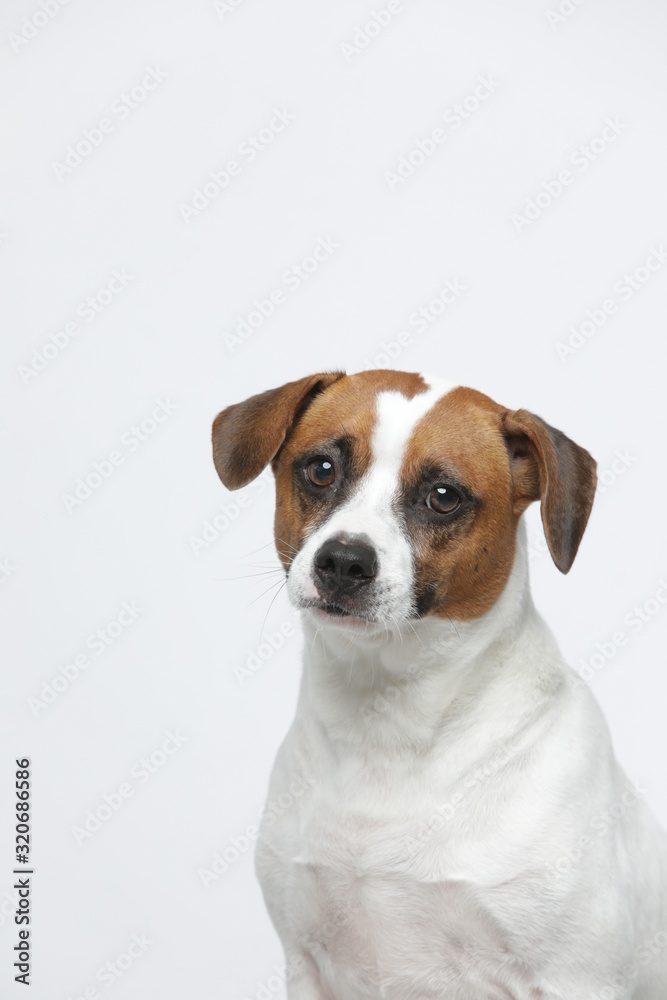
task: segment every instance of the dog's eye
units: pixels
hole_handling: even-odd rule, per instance
[[[318,458],[311,461],[306,468],[306,475],[308,479],[313,485],[321,487],[329,486],[334,482],[335,476],[335,469],[333,464],[329,459],[323,458]]]
[[[461,498],[458,492],[451,487],[443,484],[437,484],[432,490],[426,499],[426,503],[428,507],[437,513],[444,514],[450,514],[457,510],[461,503]]]

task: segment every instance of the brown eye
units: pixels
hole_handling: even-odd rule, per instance
[[[330,486],[334,482],[335,476],[335,469],[333,463],[329,460],[325,458],[319,458],[310,462],[306,468],[306,475],[309,481],[314,485],[320,487]]]
[[[458,492],[451,487],[441,484],[437,484],[428,496],[426,502],[427,506],[434,511],[441,514],[450,514],[457,510],[461,503],[461,498]]]

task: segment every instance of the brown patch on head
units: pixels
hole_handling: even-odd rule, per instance
[[[436,482],[449,483],[462,497],[462,506],[455,515],[441,517],[423,509],[423,518],[407,518],[414,538],[416,556],[417,606],[423,612],[464,621],[478,618],[494,605],[507,582],[513,563],[518,517],[513,513],[511,472],[508,454],[501,431],[502,408],[481,393],[465,388],[456,388],[441,398],[416,427],[405,457],[402,473],[403,491],[417,490],[416,503]]]
[[[409,399],[427,390],[428,386],[420,375],[389,370],[375,370],[344,377],[332,384],[321,394],[314,399],[302,417],[294,426],[272,464],[276,479],[276,502],[275,529],[276,545],[282,561],[286,567],[302,545],[306,536],[327,518],[346,496],[368,468],[372,459],[371,445],[376,416],[376,400],[378,393],[385,391],[399,392]],[[310,493],[304,484],[303,468],[308,457],[329,456],[341,473],[336,489],[331,491]]]
[[[570,569],[585,527],[595,494],[595,463],[589,454],[561,433],[526,411],[509,412],[481,393],[460,386],[441,398],[416,427],[407,451],[401,475],[404,496],[413,500],[406,506],[406,519],[415,547],[417,606],[419,612],[464,621],[478,619],[496,603],[508,580],[514,560],[517,529],[521,514],[532,501],[540,499],[547,541],[556,565],[565,573]],[[450,484],[463,497],[461,507],[451,516],[426,513],[423,498],[436,482]]]

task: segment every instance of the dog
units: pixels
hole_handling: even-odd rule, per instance
[[[554,638],[531,602],[523,512],[539,500],[546,542],[558,570],[569,572],[586,526],[596,490],[596,464],[588,452],[529,411],[505,409],[480,392],[419,374],[377,370],[350,375],[333,371],[302,378],[222,410],[213,423],[213,461],[225,487],[242,488],[271,464],[276,482],[275,537],[290,600],[301,611],[306,649],[296,717],[276,757],[268,797],[285,807],[265,813],[256,847],[256,868],[270,915],[284,947],[288,1000],[667,1000],[667,837],[615,760],[606,723],[586,684],[564,663]]]

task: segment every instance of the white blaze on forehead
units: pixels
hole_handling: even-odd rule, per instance
[[[377,401],[377,417],[372,440],[373,461],[367,476],[386,489],[394,490],[398,484],[402,463],[411,437],[417,425],[440,398],[455,388],[455,384],[436,378],[422,376],[429,387],[426,391],[409,399],[397,391],[385,391],[378,394]]]
[[[397,391],[380,391],[376,399],[376,416],[371,443],[372,459],[369,467],[352,494],[311,534],[293,562],[288,579],[288,593],[297,605],[318,600],[318,591],[314,577],[314,557],[325,540],[340,533],[365,534],[377,552],[379,570],[373,588],[373,601],[369,608],[378,622],[408,618],[414,613],[414,561],[411,543],[406,536],[400,515],[391,508],[399,488],[401,468],[408,445],[418,423],[440,399],[455,387],[451,382],[423,376],[427,390],[410,399]]]

